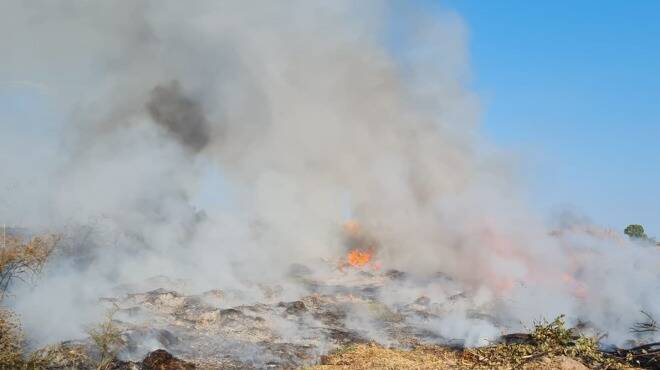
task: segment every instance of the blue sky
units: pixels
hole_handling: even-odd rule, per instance
[[[642,223],[650,235],[660,235],[660,65],[660,1],[499,1],[449,0],[440,2],[442,7],[459,13],[468,26],[474,88],[482,99],[484,111],[483,132],[501,147],[520,153],[533,204],[547,214],[568,208],[587,216],[595,223],[621,229],[628,223]],[[429,1],[429,5],[436,6],[439,2]]]

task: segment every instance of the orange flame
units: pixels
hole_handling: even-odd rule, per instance
[[[360,224],[354,220],[350,220],[342,225],[343,233],[346,238],[345,242],[348,247],[351,248],[345,258],[340,263],[339,269],[343,271],[343,267],[350,266],[357,268],[362,268],[368,266],[375,270],[379,270],[381,266],[377,263],[374,263],[375,249],[376,251],[375,242],[369,235],[364,233]]]
[[[371,251],[362,251],[357,249],[353,249],[347,256],[347,260],[349,264],[355,267],[362,267],[369,263],[372,257]]]

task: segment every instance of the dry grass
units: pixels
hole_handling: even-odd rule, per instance
[[[11,311],[4,309],[0,309],[0,370],[11,369],[22,369],[26,370],[39,369],[44,369],[48,368],[48,358],[43,357],[29,356],[25,356],[24,351],[24,335],[18,319]]]
[[[409,351],[385,348],[375,344],[360,344],[336,351],[327,356],[323,357],[321,365],[310,368],[310,370],[326,370],[349,369],[361,370],[374,369],[384,370],[405,369],[460,369],[460,354],[456,351],[440,347],[419,347],[413,350]]]
[[[32,353],[28,359],[29,366],[26,368],[35,369],[93,369],[96,365],[88,355],[88,348],[82,344],[75,344],[67,343],[53,345],[42,348]]]
[[[22,353],[23,345],[23,334],[19,323],[14,314],[7,310],[0,309],[0,369],[7,369],[20,368],[23,363],[23,357]]]
[[[458,350],[437,346],[421,346],[409,351],[405,350],[387,348],[374,344],[359,344],[333,353],[323,358],[321,365],[312,367],[307,370],[365,370],[369,369],[384,370],[404,369],[433,370],[440,369],[457,370],[478,369],[482,370],[491,369],[518,369],[531,370],[554,369],[577,370],[593,368],[606,369],[624,368],[631,369],[619,363],[614,366],[588,366],[576,359],[566,355],[543,355],[521,361],[491,361],[486,358],[477,360]],[[509,355],[503,355],[510,359]]]
[[[386,348],[375,344],[363,344],[346,347],[323,357],[321,365],[310,368],[312,370],[365,369],[378,369],[382,370],[401,369],[529,369],[629,369],[628,365],[601,352],[595,339],[576,335],[570,330],[565,328],[562,316],[553,321],[537,324],[523,343],[501,344],[478,348],[468,349],[462,351],[440,346],[419,346],[410,351]]]

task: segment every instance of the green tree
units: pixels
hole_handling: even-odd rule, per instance
[[[624,231],[625,234],[634,239],[646,239],[648,238],[644,231],[644,229],[642,225],[636,224],[631,224],[626,227]]]

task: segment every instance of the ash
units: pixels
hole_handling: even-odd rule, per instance
[[[289,286],[254,285],[262,296],[256,302],[240,290],[211,290],[195,294],[185,294],[185,281],[174,283],[164,278],[156,279],[159,283],[179,288],[161,288],[140,292],[130,292],[115,298],[104,298],[101,302],[115,311],[114,320],[124,333],[128,346],[122,355],[125,360],[137,360],[155,349],[162,348],[182,359],[206,368],[224,369],[275,368],[294,368],[318,363],[322,355],[333,349],[355,343],[374,342],[397,348],[410,348],[420,344],[431,343],[462,347],[464,342],[441,336],[429,329],[453,311],[467,305],[477,307],[473,295],[457,290],[450,278],[439,275],[430,281],[416,281],[401,271],[364,271],[357,269],[338,271],[322,278],[314,277],[305,266],[297,265],[291,269]],[[405,289],[412,284],[429,288],[433,284],[440,284],[445,290],[445,299],[438,302],[412,291],[409,302],[392,302],[387,299],[387,291]],[[468,318],[495,326],[498,321],[476,310]],[[297,288],[301,293],[297,300],[284,300],[287,288]],[[129,292],[131,287],[121,287]]]

